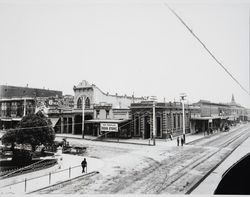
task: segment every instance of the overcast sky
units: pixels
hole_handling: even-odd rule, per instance
[[[77,84],[84,79],[96,85],[105,92],[132,95],[134,91],[135,96],[157,96],[159,101],[163,101],[164,96],[167,101],[179,100],[180,93],[185,92],[189,102],[196,102],[202,99],[218,102],[229,102],[233,93],[236,101],[244,106],[250,107],[250,98],[211,57],[177,18],[169,10],[161,0],[123,0],[70,0],[0,0],[0,67],[1,73],[0,84],[24,86],[29,83],[29,87],[61,90],[65,94],[73,94],[73,86]],[[200,1],[166,1],[190,27],[239,82],[249,91],[249,14],[250,2],[241,0],[236,1]]]

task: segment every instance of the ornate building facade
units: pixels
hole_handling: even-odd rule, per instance
[[[62,109],[60,115],[60,119],[57,123],[57,127],[60,127],[60,133],[81,134],[84,129],[84,134],[89,135],[98,135],[97,128],[100,123],[107,122],[112,122],[112,120],[117,123],[125,121],[121,121],[129,118],[129,107],[132,103],[136,103],[147,99],[143,97],[138,98],[133,96],[122,95],[113,95],[108,93],[104,93],[100,88],[93,84],[89,84],[85,79],[77,85],[73,87],[74,93],[74,107],[70,109]],[[83,130],[82,124],[83,120],[85,126]],[[53,114],[50,114],[50,117],[53,117]]]

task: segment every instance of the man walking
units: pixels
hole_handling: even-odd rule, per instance
[[[84,173],[85,172],[85,168],[86,168],[86,173],[87,171],[87,162],[85,157],[84,159],[81,163],[82,167],[82,173]]]
[[[179,135],[177,138],[177,146],[179,146]]]

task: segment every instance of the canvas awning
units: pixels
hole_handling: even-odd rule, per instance
[[[58,122],[59,118],[50,118],[52,125],[52,127],[55,127],[56,123]]]

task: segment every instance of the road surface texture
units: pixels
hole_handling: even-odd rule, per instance
[[[37,194],[185,194],[190,192],[197,184],[204,177],[224,159],[231,154],[233,150],[237,147],[250,136],[250,124],[244,124],[231,129],[229,132],[220,132],[192,142],[183,146],[176,146],[175,142],[170,145],[163,141],[157,141],[155,146],[130,145],[102,142],[90,142],[84,141],[88,147],[86,156],[101,159],[105,163],[99,174],[86,178],[83,177],[76,180],[37,192]],[[82,141],[73,139],[69,140],[71,144],[83,143]]]

